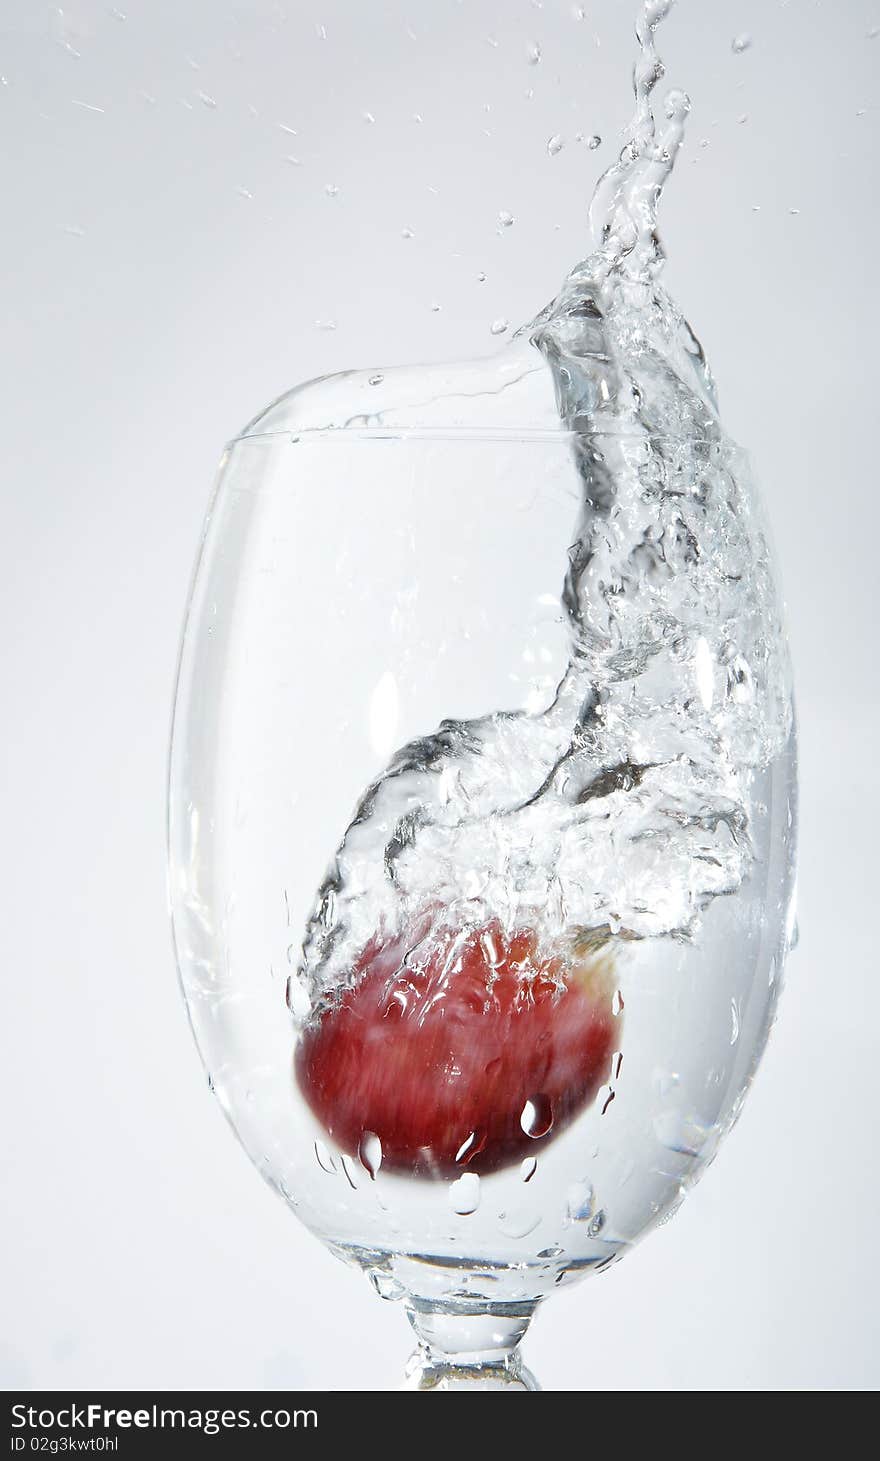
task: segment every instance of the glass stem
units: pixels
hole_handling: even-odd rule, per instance
[[[534,1305],[504,1305],[467,1311],[423,1307],[407,1305],[407,1315],[420,1341],[407,1366],[405,1390],[539,1390],[540,1386],[523,1364],[519,1345],[534,1312]]]

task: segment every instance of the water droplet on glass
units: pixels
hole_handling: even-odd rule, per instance
[[[740,1017],[736,998],[731,998],[731,1022],[730,1045],[734,1045],[738,1040],[740,1033]]]
[[[680,1077],[678,1073],[674,1072],[664,1073],[656,1077],[655,1083],[658,1096],[661,1100],[665,1100],[680,1084]]]
[[[668,1150],[676,1154],[694,1158],[700,1156],[708,1134],[708,1128],[693,1116],[689,1116],[679,1111],[669,1111],[658,1114],[653,1121],[653,1128],[657,1141]]]
[[[527,53],[527,57],[529,65],[538,65],[542,58],[542,49],[539,42],[533,42],[528,48]]]
[[[358,1168],[353,1158],[346,1154],[342,1154],[341,1161],[343,1171],[350,1185],[353,1190],[358,1190]]]
[[[450,1185],[449,1192],[449,1201],[453,1212],[460,1215],[468,1215],[476,1211],[480,1201],[480,1179],[475,1173],[466,1173]]]
[[[316,1160],[323,1171],[330,1175],[338,1175],[338,1170],[336,1164],[323,1141],[317,1139],[314,1144],[314,1148]]]
[[[615,991],[612,1000],[612,1014],[616,1017],[620,1015],[624,1008],[624,1000],[619,989]]]
[[[358,1154],[362,1164],[374,1181],[381,1166],[382,1158],[382,1151],[381,1140],[374,1132],[364,1131],[360,1141]]]
[[[374,1269],[369,1272],[369,1279],[375,1291],[379,1297],[386,1301],[393,1302],[400,1300],[406,1292],[402,1284],[391,1275],[381,1270]]]
[[[540,1224],[542,1219],[540,1214],[535,1214],[533,1210],[516,1209],[499,1214],[499,1226],[502,1233],[506,1236],[513,1239],[521,1239],[530,1235]]]
[[[595,1209],[595,1200],[593,1186],[586,1178],[572,1184],[568,1189],[566,1203],[566,1214],[569,1221],[574,1222],[586,1221],[591,1218]]]
[[[534,1175],[537,1169],[537,1159],[533,1157],[525,1159],[521,1164],[520,1171],[521,1180],[525,1183],[528,1183]]]
[[[288,1009],[297,1021],[301,1021],[308,1015],[311,1005],[309,994],[295,973],[288,977],[286,985],[286,1001]]]
[[[749,33],[743,32],[734,37],[731,43],[731,49],[736,54],[741,54],[750,48],[752,44],[752,38]]]
[[[514,216],[508,210],[501,210],[498,215],[498,219],[499,225],[503,228],[508,228],[514,225]]]
[[[509,323],[507,319],[503,318],[494,320],[490,327],[490,333],[494,336],[498,336],[503,334],[509,329]]]
[[[537,1094],[525,1102],[520,1120],[520,1124],[525,1134],[535,1139],[543,1137],[553,1128],[553,1114],[552,1103],[546,1095]]]
[[[548,153],[551,157],[559,154],[564,149],[564,139],[560,134],[555,134],[548,139],[547,146]]]

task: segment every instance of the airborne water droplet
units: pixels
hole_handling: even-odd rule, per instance
[[[542,49],[539,42],[534,42],[528,47],[527,57],[529,64],[535,66],[541,61],[542,55]]]
[[[752,46],[752,38],[749,33],[743,32],[734,37],[731,43],[731,49],[736,54],[742,54]]]
[[[477,1174],[467,1173],[449,1185],[449,1201],[453,1212],[459,1215],[469,1215],[475,1211],[479,1205],[480,1199],[480,1180]]]
[[[509,322],[504,317],[494,320],[490,327],[490,333],[494,336],[498,336],[504,334],[509,327]]]

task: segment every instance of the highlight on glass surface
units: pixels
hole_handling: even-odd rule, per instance
[[[591,212],[595,246],[550,304],[491,359],[452,366],[353,371],[311,382],[283,396],[227,447],[207,523],[182,646],[171,756],[169,830],[171,898],[178,963],[195,1037],[216,1095],[249,1156],[301,1220],[340,1257],[366,1271],[382,1298],[402,1300],[419,1340],[406,1383],[416,1389],[537,1389],[517,1349],[536,1306],[559,1286],[606,1269],[678,1206],[735,1120],[769,1034],[791,936],[795,819],[795,757],[790,665],[766,532],[745,456],[722,428],[711,375],[696,336],[664,289],[655,210],[682,138],[689,101],[672,91],[658,130],[651,95],[662,71],[653,42],[670,0],[653,0],[639,16],[635,117],[626,146],[598,184]]]

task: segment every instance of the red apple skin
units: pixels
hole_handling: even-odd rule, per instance
[[[405,967],[403,960],[412,941],[373,939],[359,958],[350,989],[303,1032],[295,1057],[296,1078],[310,1108],[342,1151],[357,1155],[364,1134],[377,1134],[381,1143],[383,1172],[447,1178],[469,1171],[486,1174],[534,1154],[584,1110],[610,1075],[611,1057],[620,1044],[620,1018],[613,1013],[612,961],[608,953],[539,956],[535,934],[525,929],[507,937],[496,923],[466,934],[431,931]]]

